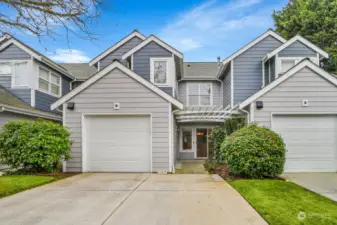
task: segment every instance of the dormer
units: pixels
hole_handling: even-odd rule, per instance
[[[319,66],[321,60],[329,57],[326,52],[299,35],[297,35],[289,40],[279,47],[270,53],[266,54],[262,59],[263,73],[263,82],[262,87],[263,87],[282,75],[298,63],[306,58],[310,59],[312,62]]]
[[[183,58],[183,54],[157,37],[153,35],[149,37],[129,51],[122,56],[122,60],[125,61],[130,62],[130,66],[132,70],[145,79],[151,82],[172,96],[176,95],[177,84],[177,80],[180,76]]]

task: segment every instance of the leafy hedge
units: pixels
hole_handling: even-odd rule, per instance
[[[70,156],[71,141],[69,139],[70,134],[67,128],[55,123],[41,120],[42,121],[11,121],[1,127],[0,134],[0,164],[5,164],[17,169],[22,168],[36,172],[45,171],[51,171],[55,169],[62,159],[69,160]]]
[[[282,173],[285,161],[285,145],[281,137],[270,129],[258,126],[256,124],[252,124],[237,131],[230,136],[227,137],[221,148],[221,150],[230,170],[234,174],[250,178],[259,178],[276,176]]]

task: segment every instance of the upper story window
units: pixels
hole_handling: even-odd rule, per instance
[[[11,74],[12,68],[10,62],[0,62],[0,75],[5,76],[10,76]]]
[[[201,106],[208,106],[212,105],[212,97],[211,99],[212,91],[212,87],[211,83],[190,83],[188,84],[187,99],[188,105]]]
[[[170,66],[174,66],[170,64],[172,63],[171,62],[172,58],[151,58],[150,61],[150,73],[151,82],[159,86],[165,86],[169,84],[169,76]]]
[[[48,70],[41,67],[39,67],[39,90],[40,90],[49,94],[54,95],[59,97],[61,94],[61,80],[60,76],[55,74]]]
[[[281,62],[281,68],[280,73],[284,73],[290,69],[296,64],[297,60],[295,59],[282,59]]]

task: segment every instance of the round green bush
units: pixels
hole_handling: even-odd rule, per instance
[[[24,169],[36,172],[46,171],[50,172],[55,169],[62,159],[69,160],[70,158],[71,141],[69,139],[70,134],[66,127],[49,121],[38,120],[40,121],[11,121],[1,127],[0,132],[0,164],[4,164],[17,169]]]
[[[221,147],[221,151],[227,164],[228,164],[230,170],[233,174],[243,176],[249,178],[254,178],[273,177],[282,173],[283,171],[285,160],[285,145],[281,137],[270,129],[258,126],[256,124],[252,124],[243,128],[228,136]]]

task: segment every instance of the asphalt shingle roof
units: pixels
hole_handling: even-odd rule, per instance
[[[184,73],[183,77],[186,78],[215,78],[217,74],[218,70],[218,63],[216,62],[184,62],[183,65],[183,70],[184,68],[183,75]]]
[[[95,67],[91,66],[89,66],[89,63],[65,63],[60,65],[65,68],[77,79],[81,79],[85,80],[87,79],[94,74],[97,73],[97,69]]]

